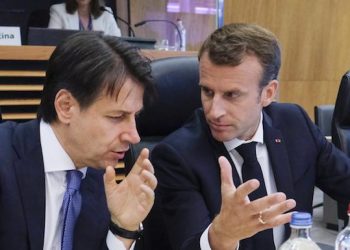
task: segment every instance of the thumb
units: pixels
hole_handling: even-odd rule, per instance
[[[233,182],[232,173],[232,168],[228,160],[224,156],[220,156],[218,160],[220,166],[221,180],[221,190],[222,194],[226,194],[228,190],[232,191],[235,191],[236,189],[236,188]]]

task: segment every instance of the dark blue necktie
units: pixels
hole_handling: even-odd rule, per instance
[[[265,184],[261,168],[256,156],[256,142],[252,142],[244,144],[237,147],[236,150],[242,157],[244,161],[242,167],[242,177],[243,183],[251,179],[257,179],[260,183],[260,187],[249,195],[249,199],[252,201],[267,195],[266,187]],[[272,229],[268,229],[258,233],[251,237],[240,241],[240,249],[244,250],[248,250],[261,249],[271,250],[275,249],[273,237],[273,233]]]
[[[82,172],[75,170],[69,170],[66,175],[67,181],[67,188],[64,197],[62,207],[63,224],[61,246],[61,250],[73,250],[73,242],[74,228],[76,220],[79,215],[81,207],[81,196],[79,190],[82,176]]]

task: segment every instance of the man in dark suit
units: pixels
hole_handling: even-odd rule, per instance
[[[114,167],[124,155],[131,143],[137,143],[140,139],[135,126],[135,115],[142,109],[143,101],[153,96],[149,62],[139,54],[138,50],[114,37],[85,33],[79,33],[67,39],[55,49],[49,61],[38,119],[20,124],[12,122],[3,122],[0,127],[0,249],[7,249],[129,249],[141,233],[140,224],[149,212],[153,204],[156,181],[152,165],[148,158],[148,150],[143,150],[129,175],[120,183],[116,184]],[[79,191],[70,191],[76,184],[81,182]],[[78,178],[74,179],[69,173],[77,174]]]
[[[170,135],[154,148],[151,157],[159,184],[157,190],[160,196],[165,222],[173,249],[235,249],[239,244],[239,249],[274,249],[280,245],[290,233],[289,227],[286,223],[290,220],[290,209],[312,212],[313,186],[317,186],[334,198],[346,202],[350,199],[350,159],[327,141],[300,106],[292,104],[283,104],[274,102],[278,85],[277,78],[280,66],[280,49],[277,39],[272,33],[257,25],[241,24],[229,24],[215,31],[204,43],[199,52],[199,65],[202,109],[197,110],[191,120],[182,127]]]

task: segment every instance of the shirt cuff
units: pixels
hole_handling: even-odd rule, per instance
[[[211,223],[202,234],[200,240],[200,246],[201,250],[211,250],[211,248],[209,242],[209,229],[211,225]],[[237,248],[236,246],[235,250],[239,250],[239,243],[238,241]]]
[[[211,250],[211,248],[209,244],[209,234],[208,236],[210,225],[211,227],[211,223],[202,234],[200,238],[200,246],[201,250]]]
[[[109,230],[106,239],[106,243],[109,250],[127,250],[124,245],[122,241],[120,240]],[[135,246],[136,242],[137,241],[134,241],[130,248],[130,250],[133,250]]]

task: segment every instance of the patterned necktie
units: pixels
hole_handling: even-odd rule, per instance
[[[261,168],[256,156],[256,142],[252,142],[244,144],[237,147],[236,150],[242,157],[244,161],[242,167],[242,175],[243,183],[251,179],[257,179],[260,183],[260,187],[249,195],[249,199],[252,201],[267,195],[266,187],[265,184]],[[262,249],[261,247],[264,246],[263,249],[269,250],[275,249],[273,237],[273,233],[272,229],[268,229],[258,233],[251,237],[240,241],[240,249],[247,250]]]
[[[82,176],[82,172],[75,170],[69,170],[66,175],[67,181],[67,188],[64,197],[62,207],[63,224],[61,246],[61,250],[73,250],[73,242],[74,228],[76,220],[80,212],[82,202],[81,197],[79,190]]]

